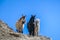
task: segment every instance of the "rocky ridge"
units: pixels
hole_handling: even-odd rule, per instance
[[[42,35],[38,36],[33,36],[35,37],[27,35],[26,35],[19,33],[13,31],[7,24],[0,20],[0,40],[51,40],[49,37],[43,36]]]

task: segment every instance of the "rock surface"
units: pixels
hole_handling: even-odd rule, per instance
[[[39,35],[41,36],[35,36],[33,37],[34,36],[25,35],[20,33],[14,32],[11,28],[10,29],[8,25],[0,20],[0,40],[52,40],[48,37],[44,36]]]

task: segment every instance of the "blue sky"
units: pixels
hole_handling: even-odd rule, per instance
[[[22,14],[26,15],[26,21],[25,26],[23,32],[24,30],[24,34],[28,34],[28,31],[26,27],[26,23],[28,22],[31,15],[31,14],[35,14],[36,16],[36,18],[40,18],[41,23],[40,21],[41,25],[40,23],[41,26],[40,27],[40,32],[39,33],[44,36],[47,36],[52,38],[52,40],[60,40],[60,34],[59,36],[60,32],[60,1],[58,0],[0,0],[0,19],[7,23],[10,27],[14,29],[14,32],[16,28],[15,27],[16,21],[20,18]]]

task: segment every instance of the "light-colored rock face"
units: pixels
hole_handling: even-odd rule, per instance
[[[34,36],[33,38],[33,36],[25,35],[20,33],[14,32],[10,27],[9,29],[8,25],[1,21],[0,22],[0,40],[50,40],[50,38],[49,37],[41,36],[42,35],[38,36]]]
[[[0,30],[7,32],[14,31],[10,28],[9,27],[7,24],[0,20]]]

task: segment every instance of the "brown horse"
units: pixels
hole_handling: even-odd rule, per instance
[[[23,33],[23,31],[25,20],[25,16],[23,16],[16,22],[16,26],[17,32],[22,33]]]

